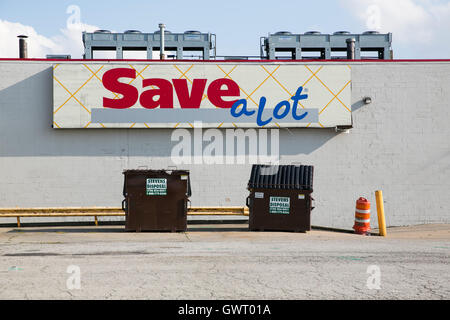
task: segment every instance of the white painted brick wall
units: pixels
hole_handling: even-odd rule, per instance
[[[354,62],[352,66],[352,94],[354,127],[349,134],[338,134],[329,129],[281,129],[280,134],[281,164],[298,163],[315,165],[314,192],[316,207],[312,214],[312,225],[348,228],[353,226],[355,202],[362,195],[372,201],[372,227],[377,227],[374,190],[383,189],[387,226],[443,222],[450,223],[450,214],[447,203],[450,198],[450,62],[382,62],[366,63]],[[120,129],[52,130],[52,65],[41,63],[0,62],[0,207],[120,206],[122,198],[123,169],[141,166],[157,169],[170,167],[170,152],[174,143],[170,141],[171,130]],[[190,170],[193,193],[192,206],[243,206],[248,193],[246,187],[252,165],[186,165],[181,167]],[[366,96],[372,97],[373,104],[361,106],[361,99]]]

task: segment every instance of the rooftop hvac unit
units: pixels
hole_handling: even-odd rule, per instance
[[[49,54],[51,55],[46,55],[46,59],[63,60],[69,60],[71,59],[71,55],[61,55]]]
[[[167,30],[164,31],[164,37],[161,37],[161,31],[157,30],[152,33],[144,33],[138,30],[127,30],[122,33],[113,33],[108,30],[99,29],[91,33],[83,32],[83,41],[85,49],[85,59],[93,59],[94,51],[102,50],[115,51],[117,59],[123,59],[123,50],[142,51],[147,51],[147,59],[153,59],[153,51],[172,51],[177,53],[173,57],[182,60],[185,52],[199,52],[201,57],[205,60],[210,60],[210,51],[214,49],[213,54],[215,58],[215,34],[205,33],[195,30],[189,30],[183,33],[173,33]],[[161,38],[164,38],[164,45],[161,46]]]
[[[272,60],[289,58],[290,59],[347,59],[349,55],[345,55],[347,48],[347,39],[354,39],[354,52],[351,56],[358,60],[368,58],[363,55],[369,52],[376,54],[369,58],[381,59],[391,59],[392,33],[382,34],[377,31],[367,31],[361,34],[355,34],[348,31],[337,31],[332,34],[323,34],[318,31],[308,31],[303,34],[298,34],[287,31],[280,31],[261,38],[260,43],[261,59],[268,59]]]

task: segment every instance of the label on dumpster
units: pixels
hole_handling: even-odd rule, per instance
[[[290,212],[290,198],[288,197],[270,197],[269,208],[269,212],[273,214],[289,214]]]
[[[263,199],[264,197],[264,193],[262,192],[255,192],[255,198],[258,198]]]
[[[167,179],[159,178],[148,178],[146,182],[146,195],[167,195]]]
[[[298,194],[298,199],[303,200],[305,199],[305,195],[303,194]]]

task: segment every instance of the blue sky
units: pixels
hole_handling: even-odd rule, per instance
[[[178,0],[164,1],[139,1],[135,0],[121,1],[114,0],[104,1],[53,1],[47,0],[22,2],[10,0],[0,0],[0,47],[16,46],[15,32],[19,32],[21,27],[31,27],[39,40],[35,45],[43,45],[42,51],[35,51],[37,55],[42,55],[45,49],[55,54],[57,50],[76,51],[72,46],[64,44],[70,38],[65,31],[67,19],[71,16],[66,11],[71,4],[80,7],[81,24],[122,32],[128,29],[136,29],[146,32],[156,31],[159,22],[164,22],[171,32],[183,32],[188,29],[217,34],[217,55],[259,55],[259,37],[284,29],[298,34],[310,30],[318,30],[324,33],[331,33],[338,30],[346,30],[358,33],[368,30],[368,26],[374,26],[382,32],[393,32],[394,58],[450,58],[450,49],[448,31],[450,27],[450,2],[437,0],[387,0],[291,1],[243,1],[229,0],[220,2],[199,0],[183,1]],[[0,48],[0,56],[12,55],[12,51]],[[67,52],[76,57],[77,52]]]

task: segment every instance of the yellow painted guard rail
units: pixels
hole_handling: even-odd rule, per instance
[[[125,216],[124,212],[121,208],[109,207],[95,207],[93,208],[4,208],[0,209],[0,217],[10,218],[13,217],[17,218],[17,224],[20,228],[20,218],[31,217],[80,217],[93,216],[96,225],[98,225],[98,216]],[[204,216],[211,215],[241,215],[248,216],[249,212],[247,207],[192,207],[188,209],[188,215]]]

